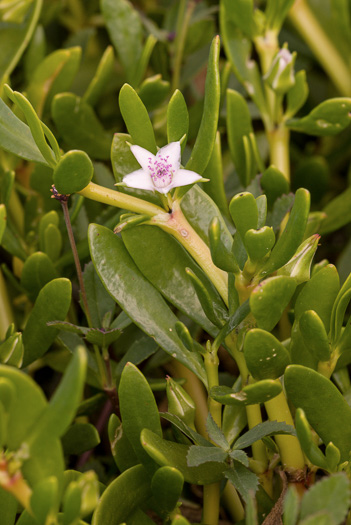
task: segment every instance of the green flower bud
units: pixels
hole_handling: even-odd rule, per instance
[[[302,243],[293,257],[282,267],[278,270],[277,275],[286,275],[295,278],[297,284],[300,284],[310,279],[310,273],[312,260],[317,248],[320,237],[318,234],[314,234]]]
[[[194,417],[195,419],[195,403],[187,392],[177,383],[171,378],[167,376],[167,381],[166,390],[168,402],[168,411],[173,414],[177,416],[192,429],[195,430]]]
[[[270,87],[277,93],[282,95],[289,91],[295,84],[294,64],[296,59],[296,52],[291,54],[285,44],[282,49],[277,53],[273,59],[270,69],[263,78]]]

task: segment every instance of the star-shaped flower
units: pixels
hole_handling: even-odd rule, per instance
[[[123,182],[126,186],[134,188],[155,191],[166,195],[172,189],[179,186],[183,186],[203,180],[201,175],[189,170],[184,169],[180,167],[181,155],[180,141],[170,143],[162,148],[157,152],[156,156],[140,146],[132,145],[130,149],[142,168],[124,176]]]

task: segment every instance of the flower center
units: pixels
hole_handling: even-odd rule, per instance
[[[165,157],[159,156],[155,159],[149,158],[148,168],[153,183],[156,188],[163,188],[167,186],[172,182],[173,174],[172,164],[168,160],[169,156]]]

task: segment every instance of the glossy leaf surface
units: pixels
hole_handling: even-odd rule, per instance
[[[84,150],[90,157],[107,161],[110,157],[110,151],[112,139],[112,134],[105,131],[91,106],[82,99],[71,93],[61,93],[54,97],[52,105],[52,117],[59,132],[70,149]]]
[[[132,446],[136,455],[148,472],[154,472],[156,469],[155,463],[145,451],[140,443],[140,435],[143,429],[149,429],[157,435],[161,437],[162,433],[159,414],[154,396],[147,381],[141,372],[132,363],[127,363],[122,373],[118,391],[120,402],[120,407],[123,425],[123,430]]]
[[[40,117],[43,115],[45,109],[49,107],[54,96],[58,93],[68,90],[78,70],[81,58],[81,47],[75,47],[71,48],[57,50],[45,57],[44,59],[31,74],[29,83],[26,94],[29,100]]]
[[[47,326],[47,322],[54,320],[64,320],[69,310],[71,299],[71,284],[69,280],[64,278],[55,279],[46,284],[40,291],[23,332],[23,337],[24,353],[23,366],[27,366],[35,360],[44,355],[58,334],[58,330],[54,328]]]
[[[137,508],[145,503],[151,497],[150,478],[146,471],[142,465],[136,465],[123,473],[112,482],[104,492],[96,508],[92,518],[92,525],[116,525],[125,522],[128,518]]]
[[[97,225],[91,225],[89,229],[89,239],[92,258],[98,274],[107,290],[140,328],[153,337],[165,351],[178,359],[186,366],[193,370],[202,381],[206,382],[204,369],[202,363],[196,354],[191,354],[182,344],[176,333],[175,326],[177,319],[166,304],[160,294],[140,272],[128,253],[121,240],[108,229]]]
[[[183,476],[179,470],[173,467],[164,466],[158,469],[152,477],[151,489],[158,508],[161,510],[162,514],[169,514],[176,506],[181,494],[183,488],[184,480]]]
[[[0,61],[0,81],[7,80],[21,57],[29,42],[37,24],[40,14],[42,6],[42,0],[35,0],[24,5],[26,9],[22,21],[15,22],[13,21],[2,21],[1,34],[1,38],[3,43]]]
[[[186,135],[185,139],[180,146],[184,149],[186,142],[188,132],[189,124],[189,116],[187,106],[184,97],[180,91],[176,90],[173,94],[168,104],[167,109],[167,135],[168,143],[181,140],[184,135]]]
[[[137,71],[142,53],[142,27],[141,20],[138,13],[131,3],[126,0],[101,0],[100,4],[102,13],[104,17],[108,32],[121,62],[124,68],[128,82],[134,84],[137,75]]]
[[[246,335],[244,342],[244,353],[246,362],[249,370],[253,377],[258,380],[267,379],[278,379],[284,372],[286,367],[290,362],[290,357],[289,353],[276,337],[272,334],[264,330],[258,329],[251,329]]]
[[[149,430],[145,429],[141,435],[141,441],[142,445],[149,455],[161,466],[169,466],[177,468],[182,474],[186,482],[202,485],[216,482],[221,480],[226,467],[225,463],[212,463],[200,465],[196,467],[189,467],[187,464],[187,457],[189,446],[165,440],[161,438]]]
[[[92,178],[93,174],[93,165],[88,155],[84,151],[72,150],[62,156],[54,171],[53,178],[55,187],[59,194],[71,194],[80,191],[88,185]]]
[[[258,327],[268,331],[272,330],[279,320],[285,308],[288,304],[294,293],[296,288],[295,280],[287,276],[276,276],[265,280],[254,289],[250,297],[250,309],[256,319]]]
[[[34,302],[40,291],[47,283],[57,277],[57,272],[52,262],[46,254],[39,251],[26,258],[21,277],[21,284],[28,292],[30,299]]]
[[[304,411],[308,420],[311,425],[321,438],[326,445],[331,441],[338,447],[341,453],[341,460],[344,461],[349,457],[351,434],[351,409],[341,394],[331,381],[313,370],[299,365],[290,365],[286,370],[284,375],[287,394],[289,399],[293,404],[297,408],[301,407]]]
[[[211,334],[217,331],[215,327],[207,318],[204,313],[196,293],[186,272],[186,268],[190,268],[199,278],[204,285],[210,296],[211,302],[216,305],[218,309],[224,309],[224,305],[210,281],[194,262],[183,247],[170,235],[158,228],[144,225],[123,232],[122,237],[126,247],[139,269],[145,276],[168,300]]]
[[[47,166],[48,164],[40,151],[33,138],[29,127],[17,117],[14,114],[4,102],[1,98],[0,101],[0,144],[2,148],[21,158],[31,161],[38,162]]]
[[[212,41],[208,62],[205,89],[204,108],[200,126],[192,152],[191,156],[185,168],[202,175],[210,159],[213,148],[215,143],[217,130],[220,98],[219,56],[220,50],[220,40],[218,35]]]
[[[124,84],[119,93],[119,101],[120,109],[129,133],[132,137],[133,143],[142,147],[154,154],[158,153],[152,124],[145,106],[136,92],[129,84]]]
[[[237,405],[246,406],[254,404],[266,402],[280,394],[282,390],[282,387],[280,383],[274,380],[265,379],[246,386],[239,392],[224,386],[212,387],[210,394],[212,398],[221,403],[227,405]]]
[[[337,98],[326,100],[313,109],[308,115],[300,119],[291,119],[287,121],[287,126],[296,131],[317,136],[334,135],[340,132],[350,124],[351,119],[350,115],[351,105],[351,98]]]

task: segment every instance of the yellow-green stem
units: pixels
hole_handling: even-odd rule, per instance
[[[83,196],[90,199],[134,212],[135,212],[152,216],[156,215],[160,213],[165,213],[165,210],[159,206],[138,198],[107,188],[101,186],[94,183],[89,183],[85,188],[78,193]]]
[[[14,321],[14,317],[7,290],[6,285],[3,274],[0,269],[0,340],[4,339],[8,328]]]
[[[204,486],[203,495],[203,510],[202,523],[209,525],[218,525],[220,502],[220,483],[219,482]],[[219,361],[216,351],[210,351],[204,357],[204,362],[207,375],[209,392],[213,386],[219,385],[218,376],[218,371]],[[217,425],[221,429],[222,411],[222,405],[210,397],[208,399],[208,404],[209,412]]]
[[[220,505],[219,507],[220,499],[220,482],[208,485],[204,485],[203,492],[203,506],[202,523],[206,525],[218,525],[219,517],[219,513]]]
[[[351,96],[351,71],[350,67],[340,55],[337,49],[330,38],[320,25],[314,14],[308,5],[306,0],[297,0],[294,4],[289,13],[291,20],[319,61],[339,91],[344,96]]]
[[[235,522],[237,522],[245,519],[245,511],[238,494],[234,486],[229,482],[227,482],[222,494],[223,501],[226,508]]]
[[[286,471],[292,474],[296,474],[304,469],[305,463],[303,454],[297,437],[290,435],[276,435],[275,438],[279,449],[282,462]],[[286,422],[289,425],[294,426],[294,422],[284,393],[282,392],[277,396],[264,404],[269,418],[272,421]]]
[[[236,342],[235,338],[232,334],[227,337],[225,341],[235,359],[241,375],[243,387],[249,379],[250,375],[246,363],[243,353],[236,348]],[[260,439],[252,445],[253,458],[261,464],[263,471],[268,465],[268,460],[265,445]],[[248,425],[250,429],[262,422],[262,418],[261,414],[260,405],[250,405],[246,406],[246,412],[248,421]]]
[[[172,213],[166,215],[163,211],[160,215],[152,217],[150,224],[155,224],[175,237],[186,249],[201,267],[210,279],[220,294],[226,305],[228,305],[228,275],[213,264],[209,248],[199,236],[188,222],[181,209],[178,201],[174,201]]]
[[[158,226],[172,235],[183,245],[205,272],[217,289],[226,305],[228,305],[228,275],[213,264],[210,251],[208,247],[191,226],[186,219],[180,207],[179,201],[174,201],[172,213],[168,213],[162,208],[146,201],[98,185],[90,182],[79,194],[93,200],[139,213],[150,215],[150,224]]]
[[[280,125],[268,132],[268,139],[270,147],[270,163],[282,172],[288,181],[290,181],[290,167],[289,146],[290,132],[288,128],[282,123]]]

